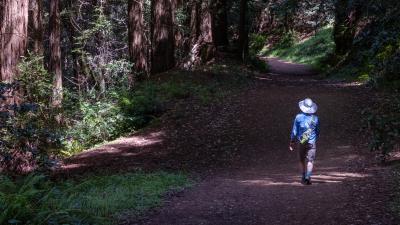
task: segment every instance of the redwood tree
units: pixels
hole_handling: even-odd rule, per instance
[[[138,73],[146,72],[147,70],[146,47],[144,34],[145,32],[144,26],[143,9],[143,0],[128,0],[128,25],[129,47],[129,52],[131,61],[134,65],[133,72]]]
[[[226,46],[229,44],[228,37],[228,31],[227,10],[227,0],[217,0],[214,2],[213,9],[213,19],[212,23],[213,31],[213,39],[215,46]]]
[[[243,61],[246,61],[248,56],[249,46],[247,20],[247,4],[248,0],[241,0],[240,3],[240,12],[239,31],[239,47],[240,55]]]
[[[59,0],[50,0],[50,11],[49,28],[50,36],[49,40],[50,44],[50,55],[49,68],[49,72],[53,74],[54,76],[52,105],[55,107],[60,107],[62,102],[62,79],[61,56],[61,36],[60,15]]]
[[[200,2],[195,0],[190,4],[192,4],[191,17],[191,49],[188,56],[183,65],[184,69],[191,69],[203,63],[208,61],[213,58],[215,54],[215,50],[213,28],[213,23],[212,8],[208,0],[204,0]]]
[[[353,41],[356,31],[358,22],[361,18],[362,12],[362,3],[352,0],[337,0],[335,4],[335,21],[333,33],[335,44],[336,44],[335,53],[338,56],[342,56],[346,55],[346,53],[350,51],[353,45]]]
[[[33,52],[38,55],[43,55],[43,5],[42,0],[30,0],[29,13],[29,36],[31,39],[31,43]]]
[[[18,74],[17,65],[20,61],[20,57],[24,55],[26,51],[27,44],[28,22],[28,16],[29,0],[3,0],[2,3],[0,18],[1,25],[0,33],[1,31],[0,40],[0,73],[1,81],[12,82],[17,75]]]
[[[151,29],[152,37],[152,50],[151,63],[152,61],[151,72],[156,73],[167,71],[175,66],[174,52],[175,46],[174,38],[173,19],[173,14],[172,10],[173,6],[171,0],[152,0],[151,10],[152,14],[152,25]]]

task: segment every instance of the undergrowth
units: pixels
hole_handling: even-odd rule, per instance
[[[110,224],[114,221],[116,221],[119,214],[125,211],[135,214],[140,213],[147,209],[160,205],[163,195],[167,192],[173,190],[181,189],[190,185],[188,178],[182,174],[173,174],[161,172],[147,174],[138,172],[140,173],[130,173],[119,175],[87,177],[76,181],[65,181],[57,183],[52,182],[42,175],[30,175],[26,177],[21,177],[14,180],[8,177],[0,176],[0,224]]]
[[[380,156],[383,162],[385,161],[391,152],[400,146],[400,96],[397,92],[396,94],[388,94],[381,96],[372,104],[367,108],[363,111],[364,125],[364,131],[366,132],[369,143],[369,147],[372,151],[376,151]]]
[[[264,56],[275,57],[297,63],[305,64],[310,65],[316,69],[322,71],[326,70],[327,63],[323,63],[331,53],[332,54],[334,50],[334,43],[332,35],[332,27],[326,27],[317,32],[314,36],[304,40],[299,40],[290,33],[286,35],[276,44],[271,48],[263,48],[259,53]]]
[[[140,83],[132,89],[123,89],[109,93],[108,97],[100,100],[93,98],[86,98],[78,104],[78,110],[73,110],[69,112],[70,116],[69,126],[66,130],[66,134],[64,140],[65,149],[61,152],[67,156],[73,155],[100,143],[111,140],[138,130],[146,126],[172,107],[174,103],[180,100],[189,98],[196,99],[202,104],[208,104],[213,101],[217,101],[223,98],[229,92],[249,82],[248,76],[251,76],[251,70],[247,71],[227,63],[228,64],[219,64],[203,68],[203,71],[197,71],[193,72],[185,71],[176,71],[168,73],[147,81]]]

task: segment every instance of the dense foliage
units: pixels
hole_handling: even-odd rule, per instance
[[[367,133],[368,138],[370,139],[369,146],[371,150],[378,152],[381,157],[382,161],[385,161],[391,151],[399,149],[400,137],[400,97],[398,94],[390,95],[386,95],[378,97],[372,106],[364,110],[363,114],[365,119],[364,124],[367,125],[363,128]]]
[[[369,80],[371,85],[375,87],[382,87],[398,89],[400,80],[399,70],[400,50],[400,41],[399,37],[400,31],[400,27],[398,21],[400,5],[398,1],[388,0],[382,1],[368,1],[368,4],[361,4],[362,15],[360,20],[357,25],[357,32],[353,40],[352,46],[349,50],[348,55],[341,60],[337,66],[335,73],[347,74],[348,77],[358,78],[362,80]],[[350,1],[350,4],[358,4],[357,1]]]
[[[24,178],[20,178],[13,180],[4,176],[0,176],[0,224],[111,224],[111,218],[117,218],[122,211],[129,211],[134,214],[155,206],[159,205],[162,196],[169,191],[182,189],[190,184],[186,176],[159,172],[150,174],[138,173],[131,173],[119,175],[85,177],[87,178],[77,181],[68,181],[56,183],[50,181],[45,177],[41,175],[30,175]]]
[[[47,72],[43,67],[43,62],[41,57],[30,55],[22,61],[19,66],[20,72],[20,79],[11,84],[0,83],[0,96],[3,102],[5,110],[1,111],[0,124],[0,131],[1,135],[0,140],[0,158],[1,168],[11,171],[28,172],[40,165],[45,166],[49,166],[53,163],[51,157],[55,150],[61,147],[60,138],[60,128],[55,118],[57,114],[58,110],[52,109],[49,103],[52,91],[50,78]],[[18,99],[8,104],[11,98],[10,93],[17,89],[21,91],[18,92]]]
[[[290,34],[285,36],[273,47],[269,49],[264,49],[260,52],[261,54],[280,58],[285,59],[289,61],[311,65],[317,69],[321,71],[326,70],[328,57],[333,54],[334,50],[334,43],[332,37],[332,27],[326,27],[317,32],[316,34],[304,40],[299,41],[294,37]]]

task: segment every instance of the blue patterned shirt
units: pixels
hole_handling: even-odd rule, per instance
[[[296,139],[300,141],[302,138],[303,133],[307,131],[310,127],[311,129],[311,134],[310,132],[308,143],[310,143],[314,144],[317,140],[319,136],[320,126],[319,120],[318,116],[312,114],[300,113],[296,116],[296,117],[294,121],[293,128],[291,134],[291,140],[295,140]]]

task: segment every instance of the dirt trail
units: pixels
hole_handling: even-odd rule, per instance
[[[195,168],[199,170],[210,170],[205,178],[191,188],[171,197],[167,203],[140,218],[130,217],[123,220],[122,224],[214,225],[315,224],[399,224],[388,211],[388,206],[392,185],[388,179],[391,171],[374,165],[359,146],[359,115],[358,111],[368,97],[364,88],[342,83],[333,83],[314,79],[312,70],[304,66],[273,60],[271,64],[272,74],[267,74],[257,78],[256,84],[249,90],[232,97],[219,106],[211,106],[207,110],[182,106],[180,117],[189,119],[164,120],[162,134],[151,129],[142,136],[138,135],[129,139],[122,139],[93,152],[83,154],[72,160],[66,168],[82,167],[88,169],[98,166],[92,164],[94,156],[102,167],[115,168],[117,164],[124,168],[135,167],[135,162],[149,165],[162,165],[166,168]],[[300,178],[298,166],[297,153],[288,151],[289,134],[293,118],[298,111],[297,102],[306,97],[311,97],[319,106],[318,114],[321,122],[321,136],[317,146],[317,158],[312,186],[304,186],[299,183]],[[225,148],[233,151],[232,155],[226,156],[218,150]],[[204,160],[215,161],[218,157],[217,166]],[[108,157],[107,164],[100,160],[104,157]],[[158,149],[168,150],[169,154],[164,153]],[[171,154],[178,157],[165,156]]]
[[[284,75],[291,75],[302,76],[315,75],[318,73],[317,72],[313,70],[313,69],[306,65],[298,64],[285,61],[278,58],[271,57],[269,58],[264,58],[264,60],[267,60],[270,68],[269,69],[269,73],[271,74]]]

